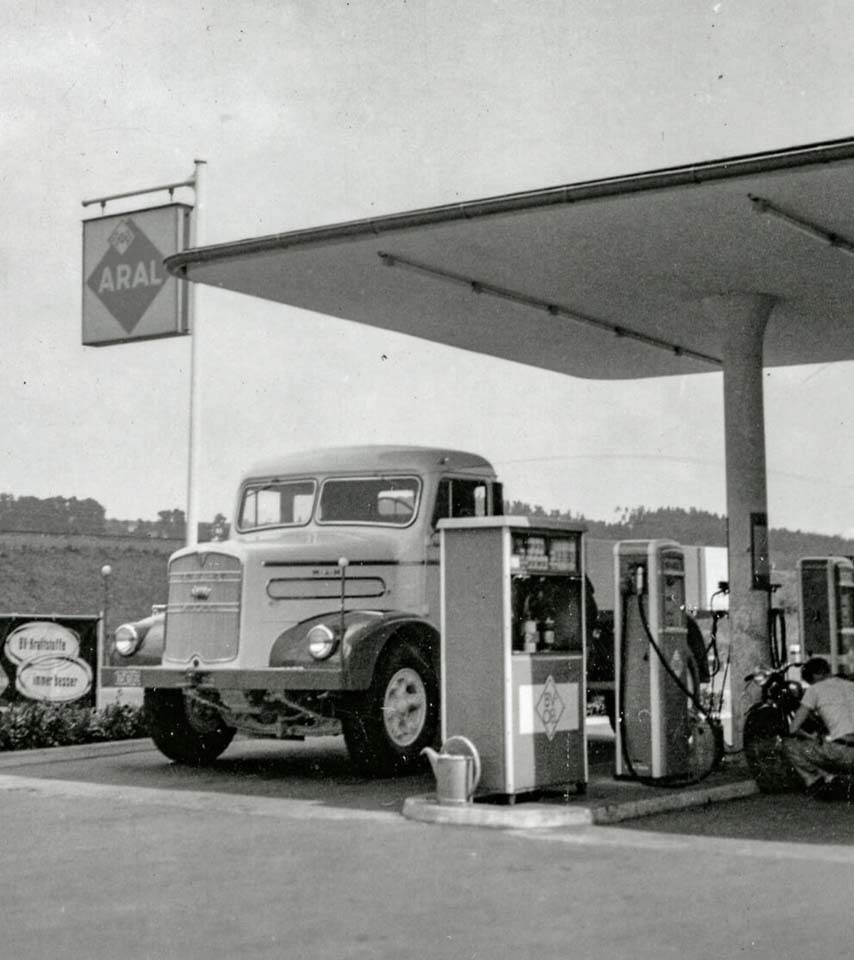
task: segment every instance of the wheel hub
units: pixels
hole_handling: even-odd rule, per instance
[[[427,694],[423,681],[417,672],[410,668],[402,668],[391,677],[385,691],[383,707],[383,718],[386,731],[390,739],[399,747],[409,746],[418,739],[423,729],[427,713]]]

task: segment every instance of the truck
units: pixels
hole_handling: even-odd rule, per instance
[[[104,686],[141,687],[148,730],[157,748],[173,761],[196,765],[212,762],[237,734],[285,739],[342,733],[352,761],[367,774],[382,776],[415,769],[423,747],[435,745],[439,733],[440,643],[439,639],[440,539],[437,526],[442,518],[502,515],[502,488],[489,461],[475,454],[446,448],[386,445],[337,447],[292,454],[257,464],[241,477],[229,539],[186,546],[169,558],[167,604],[142,620],[120,626],[113,636],[101,677]]]

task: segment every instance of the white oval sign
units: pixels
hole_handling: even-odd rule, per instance
[[[88,693],[92,685],[92,670],[84,660],[68,657],[47,657],[42,659],[25,662],[18,668],[16,676],[16,688],[20,694],[30,699],[54,702],[63,702],[76,700]]]
[[[48,621],[31,621],[20,626],[10,633],[5,642],[5,654],[12,663],[19,664],[45,657],[62,657],[74,659],[78,658],[80,653],[80,641],[78,635],[72,630],[59,624]]]

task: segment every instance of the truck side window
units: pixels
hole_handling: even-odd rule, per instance
[[[439,520],[450,517],[450,480],[444,479],[439,482],[434,512],[431,525],[435,528]]]
[[[491,514],[495,516],[504,516],[503,488],[501,482],[494,482],[492,485],[492,509]]]
[[[451,480],[451,516],[456,517],[477,517],[486,515],[486,484],[482,482],[459,480]]]
[[[487,489],[488,485],[486,481],[461,479],[441,479],[438,490],[433,520],[434,527],[439,519],[453,517],[481,517],[487,515],[488,509]]]

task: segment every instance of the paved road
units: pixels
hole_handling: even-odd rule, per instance
[[[50,751],[39,751],[36,757],[27,759],[24,768],[24,755],[0,754],[0,773],[20,772],[29,777],[67,781],[91,781],[103,784],[166,790],[215,792],[248,797],[260,797],[317,802],[338,809],[400,810],[407,795],[427,793],[434,788],[433,777],[426,771],[401,779],[369,780],[353,771],[341,737],[325,737],[302,742],[280,742],[260,740],[235,740],[212,767],[196,769],[171,763],[146,742],[109,745],[118,753],[95,760],[76,758],[73,751],[63,751],[63,759],[58,763]]]
[[[0,864],[1,960],[155,960],[252,960],[256,958],[452,958],[605,957],[609,960],[658,958],[827,957],[847,955],[849,902],[854,865],[846,808],[809,805],[797,798],[759,798],[716,807],[714,816],[674,814],[621,827],[521,832],[433,826],[404,820],[398,813],[401,797],[428,789],[427,778],[369,783],[354,777],[336,743],[268,745],[235,743],[214,771],[183,771],[148,750],[106,758],[9,767],[4,757],[0,777],[3,840]],[[787,808],[801,826],[819,817],[829,831],[791,842],[766,829]]]

